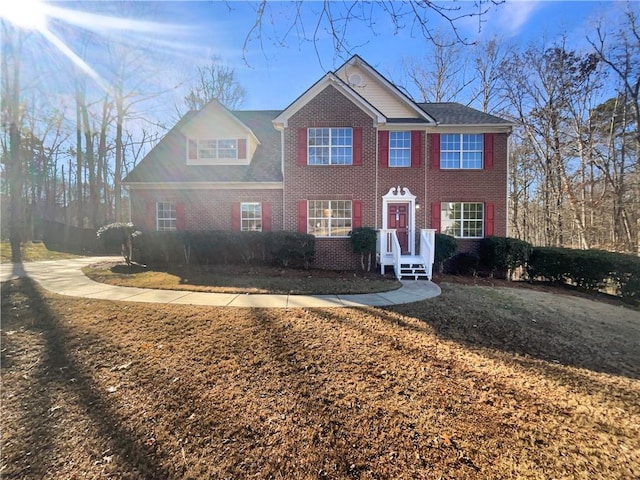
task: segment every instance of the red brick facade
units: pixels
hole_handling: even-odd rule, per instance
[[[240,202],[260,202],[268,205],[271,229],[294,231],[306,228],[306,217],[300,219],[300,210],[306,215],[303,202],[310,200],[348,200],[361,211],[360,225],[380,229],[384,225],[383,197],[391,189],[399,186],[409,190],[415,197],[415,231],[424,228],[440,228],[434,215],[441,202],[482,202],[485,206],[485,233],[506,236],[507,200],[507,133],[490,133],[485,136],[485,148],[494,150],[491,159],[485,160],[482,170],[441,170],[437,161],[432,162],[438,153],[433,144],[439,128],[436,124],[394,127],[399,130],[411,131],[412,156],[411,167],[388,167],[385,133],[381,134],[376,126],[376,120],[352,98],[330,83],[290,116],[282,132],[282,158],[273,158],[274,165],[282,165],[282,188],[238,188],[234,189],[215,187],[213,182],[206,186],[185,189],[167,188],[145,188],[141,185],[131,189],[132,222],[155,230],[155,202],[164,201],[178,203],[181,217],[178,228],[189,230],[231,230],[238,226],[232,221],[234,205]],[[307,151],[299,148],[300,140],[306,141],[306,129],[314,127],[350,127],[354,133],[354,165],[309,165],[299,157]],[[352,253],[349,238],[317,238],[315,267],[331,269],[359,269],[359,258]],[[480,241],[459,239],[459,251],[473,251]],[[486,126],[479,125],[472,133],[485,133]],[[508,128],[492,128],[488,130],[506,132]],[[448,127],[447,132],[454,132],[454,127]],[[388,124],[381,130],[394,128]],[[280,184],[272,182],[272,187]]]

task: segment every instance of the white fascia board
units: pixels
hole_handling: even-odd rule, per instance
[[[299,97],[291,104],[277,117],[273,121],[274,127],[279,130],[288,127],[288,119],[296,113],[330,84],[337,87],[338,91],[354,102],[378,124],[382,124],[386,123],[386,117],[379,111],[349,87],[333,73],[329,72]]]
[[[231,190],[253,190],[262,189],[277,190],[283,188],[283,182],[132,182],[124,184],[131,190],[140,189],[186,190],[201,189]]]

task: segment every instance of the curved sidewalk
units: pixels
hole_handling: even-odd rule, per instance
[[[0,282],[25,276],[32,278],[46,289],[57,294],[96,299],[152,303],[185,304],[211,306],[270,308],[387,306],[415,302],[439,296],[441,292],[437,285],[429,281],[402,281],[402,287],[396,290],[378,293],[345,295],[315,295],[237,294],[194,292],[113,286],[93,281],[83,274],[81,269],[85,266],[102,261],[121,261],[122,257],[81,257],[81,258],[53,261],[29,262],[21,264],[0,264]]]

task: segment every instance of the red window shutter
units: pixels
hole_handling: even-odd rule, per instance
[[[307,128],[299,128],[297,131],[297,165],[307,165]]]
[[[188,159],[190,160],[194,160],[198,158],[197,149],[198,149],[197,142],[196,140],[189,139],[188,142]]]
[[[485,231],[484,233],[485,237],[492,236],[494,235],[494,203],[485,203]]]
[[[353,212],[352,217],[352,228],[358,228],[362,226],[362,201],[358,200],[354,200],[352,203]]]
[[[307,200],[299,200],[297,205],[298,225],[298,232],[304,233],[308,233],[307,216]]]
[[[484,169],[492,169],[494,162],[494,142],[495,134],[491,133],[484,133]]]
[[[431,134],[431,169],[440,169],[440,134],[434,133],[436,134]]]
[[[148,230],[152,231],[157,229],[156,220],[156,202],[152,201],[148,201],[146,204],[146,226]]]
[[[238,139],[237,142],[237,147],[238,159],[241,160],[246,160],[247,158],[247,144],[246,139]]]
[[[262,231],[271,231],[272,226],[271,203],[263,202],[262,205]]]
[[[231,229],[234,231],[241,231],[241,223],[240,202],[234,202],[231,206]]]
[[[379,166],[384,168],[388,167],[389,155],[389,131],[378,131],[378,154]]]
[[[422,131],[411,131],[411,167],[420,167],[422,162]]]
[[[431,227],[440,233],[441,227],[441,206],[440,202],[433,202],[431,205]]]
[[[177,202],[176,205],[176,229],[179,230],[185,230],[185,214],[184,203],[182,202]]]
[[[355,166],[359,166],[363,165],[363,127],[353,127],[353,160],[352,164]]]

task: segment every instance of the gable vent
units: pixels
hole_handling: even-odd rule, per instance
[[[348,76],[348,77],[349,84],[352,86],[356,86],[357,87],[362,85],[362,80],[363,82],[361,75],[357,73],[353,73]]]

